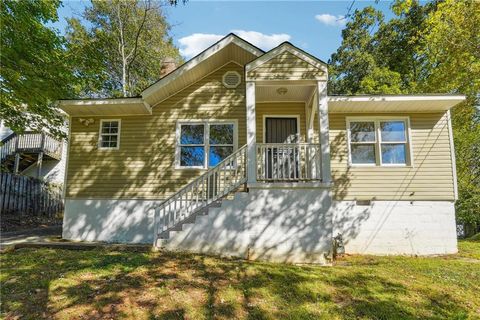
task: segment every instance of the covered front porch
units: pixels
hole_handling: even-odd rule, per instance
[[[247,154],[248,187],[264,187],[297,186],[304,187],[308,184],[324,186],[331,183],[330,166],[330,156],[328,136],[327,69],[325,64],[289,44],[285,43],[263,56],[247,64],[246,69]]]

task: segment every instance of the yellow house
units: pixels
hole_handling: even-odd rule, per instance
[[[453,253],[457,251],[454,202],[457,197],[454,151],[449,109],[466,99],[459,95],[327,96],[327,67],[325,63],[289,43],[284,43],[266,53],[232,33],[158,81],[134,98],[60,101],[60,106],[70,117],[70,125],[65,195],[64,239],[136,243],[148,243],[170,250],[187,250],[278,261],[328,263],[333,251],[333,238],[341,234],[347,253],[398,254],[438,254]]]

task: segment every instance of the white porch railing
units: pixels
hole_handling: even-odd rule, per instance
[[[243,146],[232,154],[171,196],[156,208],[154,218],[155,242],[158,237],[168,237],[168,232],[173,229],[192,218],[194,218],[195,214],[207,208],[214,203],[238,188],[247,181],[247,173],[246,146]]]
[[[278,182],[307,181],[316,181],[321,180],[321,149],[320,144],[298,143],[257,143],[256,147],[257,159],[257,181]]]

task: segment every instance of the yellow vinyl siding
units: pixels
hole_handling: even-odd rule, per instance
[[[256,139],[257,143],[264,143],[264,116],[295,116],[293,117],[299,116],[299,120],[300,138],[301,142],[305,142],[306,127],[305,103],[293,102],[279,102],[275,103],[256,103]]]
[[[72,118],[72,123],[66,194],[67,198],[109,198],[164,199],[203,172],[199,169],[175,169],[175,138],[177,121],[185,121],[199,119],[226,119],[238,121],[238,147],[246,144],[246,115],[244,94],[245,88],[243,78],[241,85],[235,89],[226,89],[221,82],[223,74],[230,69],[243,74],[243,68],[234,63],[230,63],[154,107],[152,115],[115,117],[121,119],[120,150],[98,150],[98,141],[100,117],[93,117],[95,123],[87,127],[80,123],[78,118]]]
[[[333,194],[336,200],[361,199],[392,200],[454,200],[454,189],[447,116],[445,113],[431,113],[425,114],[414,113],[410,114],[400,114],[396,116],[409,116],[411,128],[411,141],[413,149],[413,166],[401,167],[362,167],[348,166],[348,155],[346,123],[346,116],[369,116],[364,114],[330,114],[330,133],[331,165],[334,182],[334,190]],[[379,114],[371,114],[372,117]]]
[[[248,80],[315,80],[322,76],[323,76],[323,71],[289,52],[284,52],[262,64],[256,68],[248,72],[247,76]]]

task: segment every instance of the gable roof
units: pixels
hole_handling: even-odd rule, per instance
[[[172,72],[145,89],[139,97],[125,98],[99,99],[59,100],[58,107],[71,116],[130,115],[148,115],[152,113],[151,107],[199,80],[212,71],[230,62],[234,62],[244,65],[247,73],[258,68],[283,53],[291,54],[305,63],[326,77],[327,73],[327,63],[317,58],[288,42],[284,42],[266,53],[262,50],[234,34],[231,33],[197,55]],[[355,96],[329,96],[329,112],[395,112],[406,111],[417,112],[442,111],[447,110],[465,99],[463,95],[430,95],[408,96],[403,95],[393,96]]]
[[[321,59],[317,58],[301,49],[295,46],[289,42],[284,42],[267,52],[261,56],[250,62],[246,66],[246,71],[248,72],[256,68],[265,63],[284,52],[288,52],[301,59],[307,62],[313,66],[319,69],[326,70],[328,65],[323,61]]]
[[[246,81],[267,81],[290,80],[295,80],[326,81],[328,72],[327,64],[321,60],[309,54],[288,42],[284,42],[271,50],[248,63],[245,67],[246,75]]]
[[[255,46],[232,33],[226,36],[176,69],[147,88],[141,94],[142,98],[147,102],[153,105],[164,99],[170,95],[175,93],[198,80],[206,74],[231,61],[239,62],[243,65],[256,58],[264,54],[264,51]]]

